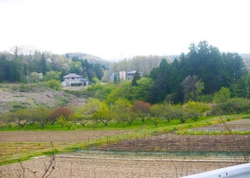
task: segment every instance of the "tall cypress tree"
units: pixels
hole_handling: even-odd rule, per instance
[[[45,56],[44,54],[41,55],[40,64],[40,72],[44,75],[46,75],[47,67]]]
[[[138,84],[137,83],[137,79],[138,81],[141,77],[138,71],[136,71],[133,78],[131,86],[132,85],[133,86],[137,86]]]

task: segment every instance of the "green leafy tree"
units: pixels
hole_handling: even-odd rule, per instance
[[[145,77],[138,80],[137,81],[137,86],[131,86],[131,90],[130,88],[131,93],[130,93],[128,98],[132,100],[132,101],[139,100],[147,102],[150,102],[150,95],[153,88],[154,84],[153,80],[151,78],[147,78]]]
[[[187,121],[188,117],[185,116],[183,110],[183,106],[181,105],[175,105],[173,106],[174,118],[178,119],[181,123],[185,123]]]
[[[41,129],[44,129],[45,125],[47,124],[49,120],[49,116],[51,112],[51,109],[49,108],[45,108],[39,107],[41,108],[34,108],[30,110],[31,115],[34,120],[34,121],[38,122],[41,127]]]
[[[105,103],[109,104],[111,103],[115,103],[119,98],[123,98],[129,100],[131,99],[131,82],[128,82],[118,86],[113,92],[108,95],[105,101]]]
[[[214,102],[217,103],[224,103],[228,101],[230,99],[231,93],[229,89],[225,87],[222,87],[219,91],[214,94]]]
[[[60,81],[60,76],[62,72],[59,72],[51,70],[52,71],[47,72],[45,76],[43,77],[43,81],[47,82],[51,80],[55,80]]]
[[[99,121],[105,125],[103,126],[107,126],[108,124],[112,119],[112,115],[111,110],[106,103],[101,103],[101,104],[98,109],[97,112],[93,113],[93,116],[92,117],[97,121]]]
[[[13,113],[14,122],[19,126],[22,128],[28,123],[30,117],[30,113],[28,109],[20,109]]]
[[[154,104],[151,108],[150,113],[152,122],[153,122],[156,127],[157,127],[160,122],[160,119],[164,118],[164,116],[162,112],[165,110],[163,109],[165,109],[163,104]]]
[[[69,62],[70,70],[69,72],[71,73],[75,73],[80,74],[82,69],[82,66],[80,61],[72,61],[70,64]]]
[[[5,113],[0,113],[1,121],[9,127],[7,128],[11,128],[12,127],[12,123],[16,122],[15,121],[15,114],[12,112],[9,112]]]
[[[206,104],[198,102],[190,101],[188,101],[185,105],[183,109],[184,115],[189,118],[195,121],[196,121],[208,111],[212,109]]]
[[[175,108],[174,107],[176,106],[169,104],[165,104],[163,107],[162,113],[165,119],[169,122],[170,122],[170,120],[174,119],[176,117]]]
[[[99,121],[98,117],[94,117],[94,116],[98,111],[102,104],[102,102],[97,99],[93,98],[89,98],[88,101],[88,102],[83,108],[82,107],[80,111],[82,112],[84,120],[90,121],[94,121],[94,125],[93,125],[94,127],[98,125]]]
[[[43,77],[42,73],[32,72],[30,76],[30,82],[33,83],[37,83],[43,79]]]
[[[121,98],[117,100],[114,105],[113,110],[115,119],[124,127],[125,127],[125,122],[126,122],[130,125],[131,125],[135,118],[132,113],[131,110],[131,105],[129,101],[129,100]]]
[[[48,81],[46,85],[48,85],[49,88],[56,90],[61,90],[62,88],[62,86],[60,82],[56,80],[52,79],[53,80]]]
[[[66,125],[67,125],[68,121],[67,122],[66,118],[62,115],[60,116],[56,119],[56,122],[60,124],[62,128],[63,127]]]

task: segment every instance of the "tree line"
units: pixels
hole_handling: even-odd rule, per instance
[[[8,52],[4,52],[0,53],[0,82],[10,82],[8,83],[19,82],[24,83],[31,82],[35,82],[29,79],[35,76],[35,81],[39,80],[42,81],[42,78],[49,72],[60,72],[60,76],[59,80],[63,81],[63,77],[69,73],[75,73],[82,76],[92,82],[94,82],[95,78],[100,81],[104,75],[104,70],[107,70],[109,64],[93,63],[89,62],[92,60],[83,59],[77,56],[69,57],[69,55],[60,55],[54,54],[47,52],[42,52],[31,48],[19,47],[16,46],[11,49],[12,53]]]
[[[153,68],[148,76],[138,80],[138,86],[133,86],[128,84],[123,86],[122,92],[115,91],[120,94],[112,93],[107,99],[112,100],[116,100],[115,98],[119,95],[132,100],[138,99],[141,100],[146,101],[152,104],[164,102],[175,103],[186,103],[188,100],[212,102],[212,98],[215,92],[217,92],[223,87],[229,88],[231,93],[232,97],[250,98],[250,94],[249,90],[250,86],[250,79],[247,68],[241,56],[236,53],[220,53],[218,48],[208,44],[206,41],[201,41],[197,46],[191,43],[188,54],[182,54],[171,63],[164,59],[163,58],[158,66]]]
[[[73,124],[80,124],[83,126],[90,124],[94,127],[101,124],[101,125],[106,126],[111,122],[116,122],[122,126],[131,125],[136,120],[140,120],[141,122],[145,122],[145,120],[151,120],[156,127],[163,119],[169,122],[174,119],[178,119],[181,123],[185,123],[187,119],[191,119],[197,121],[205,112],[210,110],[210,108],[207,104],[203,104],[196,102],[189,101],[183,109],[180,105],[158,104],[152,106],[148,103],[143,101],[136,100],[131,104],[129,100],[122,98],[118,99],[115,103],[108,104],[99,100],[94,98],[90,98],[87,104],[82,106],[77,107],[73,106],[67,107],[61,107],[53,109],[51,108],[37,107],[39,108],[25,108],[21,109],[11,112],[1,113],[0,117],[0,121],[10,128],[16,125],[23,129],[27,124],[34,125],[32,124],[36,123],[40,126],[41,130],[45,128],[48,123],[52,125],[56,123],[60,124],[62,128],[63,127],[70,129]]]
[[[186,123],[188,119],[193,122],[197,121],[202,117],[212,115],[239,114],[245,113],[245,114],[250,112],[250,102],[248,99],[230,98],[230,91],[226,88],[222,88],[221,90],[215,93],[214,98],[215,104],[211,104],[202,102],[198,102],[189,100],[184,105],[178,104],[174,105],[169,103],[160,103],[151,105],[150,103],[144,101],[136,100],[132,102],[124,98],[120,98],[113,103],[109,103],[106,101],[101,101],[96,98],[89,98],[88,103],[80,106],[75,106],[52,108],[39,107],[35,108],[24,108],[9,112],[0,113],[0,123],[2,128],[7,127],[10,129],[14,126],[18,126],[20,128],[24,128],[27,124],[32,125],[36,123],[43,130],[48,124],[53,125],[57,122],[62,128],[71,129],[74,123],[83,126],[89,125],[89,126],[94,128],[98,126],[107,127],[112,121],[124,127],[131,125],[136,121],[141,121],[141,123],[150,122],[156,127],[161,123],[167,124],[174,120],[180,123]]]

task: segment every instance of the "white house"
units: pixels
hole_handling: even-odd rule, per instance
[[[84,86],[89,84],[88,80],[82,77],[81,76],[74,73],[70,73],[62,78],[64,78],[64,80],[61,84],[63,85],[61,86]]]

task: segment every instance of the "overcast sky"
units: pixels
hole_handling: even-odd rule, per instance
[[[95,55],[107,59],[118,59],[140,55],[178,55],[183,52],[187,54],[189,45],[193,42],[197,44],[202,40],[206,40],[210,44],[217,47],[222,52],[250,53],[250,19],[249,0],[0,0],[0,51],[9,51],[11,47],[24,45],[31,46],[42,51],[49,51],[53,53],[61,54],[69,52],[81,52]]]

